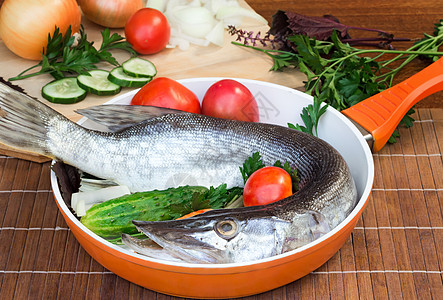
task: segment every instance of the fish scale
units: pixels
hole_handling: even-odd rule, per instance
[[[118,124],[123,119],[129,127],[113,132],[103,132],[87,129],[77,125],[42,103],[10,88],[0,83],[0,141],[9,146],[38,153],[60,160],[98,177],[111,180],[128,186],[132,192],[166,188],[177,183],[186,184],[184,179],[193,181],[192,185],[215,186],[225,183],[230,187],[244,184],[238,167],[254,152],[259,152],[265,164],[270,165],[276,161],[287,162],[299,171],[301,188],[297,193],[279,201],[264,206],[248,207],[225,210],[215,210],[184,220],[157,222],[133,221],[137,228],[144,233],[167,252],[169,257],[179,257],[185,261],[221,263],[260,259],[291,250],[306,244],[324,234],[342,222],[355,206],[357,198],[356,188],[348,167],[339,153],[325,141],[301,132],[277,125],[226,120],[195,114],[156,110],[156,115],[149,120],[138,119],[137,124],[128,122],[136,113],[149,115],[150,107],[129,107],[118,105],[106,105],[99,108],[103,116],[108,114],[108,122]],[[126,238],[127,245],[131,247],[131,240]],[[158,247],[152,253],[159,254]],[[103,122],[98,115],[96,121]]]

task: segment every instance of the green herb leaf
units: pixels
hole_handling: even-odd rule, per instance
[[[245,184],[249,176],[253,173],[259,169],[265,167],[260,155],[258,152],[255,152],[243,163],[243,167],[240,167],[240,171],[242,175]]]
[[[297,22],[289,22],[289,18],[306,19],[280,11],[277,15],[270,31],[274,36],[274,40],[269,41],[273,46],[280,41],[284,50],[264,49],[238,43],[234,44],[254,49],[262,52],[272,58],[274,63],[271,70],[282,70],[289,67],[296,67],[307,76],[305,87],[306,92],[314,97],[314,104],[303,108],[301,115],[303,124],[288,124],[288,127],[312,134],[316,134],[319,119],[327,108],[318,104],[324,103],[340,111],[350,107],[390,87],[396,74],[411,61],[420,55],[434,61],[443,55],[439,50],[443,45],[443,19],[435,25],[433,35],[425,34],[423,39],[415,43],[408,50],[364,49],[355,48],[349,44],[353,39],[343,36],[343,30],[339,35],[335,30],[323,37],[329,40],[320,41],[313,37],[318,30],[314,28],[303,28],[318,21],[322,22],[326,20],[313,20],[297,29]],[[369,31],[380,33],[380,41],[387,45],[396,40],[403,41],[410,39],[394,39],[392,35],[383,31],[369,29]],[[413,120],[409,111],[400,124],[412,126]],[[385,61],[381,58],[386,54],[397,55]],[[394,133],[391,141],[395,141],[398,133]],[[232,32],[242,33],[243,31],[237,30]],[[297,34],[301,32],[306,34]]]
[[[294,125],[288,122],[288,127],[294,129],[313,135],[317,135],[317,129],[320,118],[327,110],[327,104],[322,106],[322,101],[318,100],[321,98],[314,98],[314,105],[311,104],[303,108],[302,111],[301,117],[305,125],[303,126],[298,124]]]

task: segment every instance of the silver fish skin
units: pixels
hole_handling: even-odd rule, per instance
[[[301,188],[298,193],[267,206],[251,207],[223,211],[215,210],[186,220],[159,222],[133,222],[138,228],[174,257],[179,257],[191,262],[230,263],[264,258],[294,249],[313,240],[338,225],[352,210],[356,204],[357,194],[354,182],[345,161],[336,150],[327,143],[315,137],[284,127],[268,124],[233,121],[186,113],[160,115],[117,132],[103,132],[86,129],[76,124],[42,103],[12,89],[0,83],[0,141],[9,146],[45,155],[60,160],[98,177],[111,180],[129,187],[131,191],[142,191],[165,188],[182,184],[213,186],[225,183],[230,187],[244,185],[238,168],[253,152],[259,152],[265,164],[270,166],[277,160],[286,161],[299,171]]]

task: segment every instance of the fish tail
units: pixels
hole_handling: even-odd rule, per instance
[[[10,147],[46,156],[52,157],[48,147],[47,139],[49,129],[52,121],[56,118],[64,118],[61,114],[36,99],[34,99],[4,83],[0,83],[0,143],[4,144]]]

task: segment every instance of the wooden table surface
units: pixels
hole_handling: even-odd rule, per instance
[[[426,109],[421,108],[415,117],[417,121],[411,129],[402,128],[399,143],[385,147],[374,156],[375,178],[372,194],[360,220],[344,245],[327,263],[306,276],[282,287],[257,295],[241,298],[245,300],[344,299],[442,299],[443,291],[443,167],[442,159],[443,141],[443,108]],[[135,285],[117,276],[100,265],[83,250],[67,226],[54,201],[49,178],[49,163],[37,163],[0,155],[0,299],[135,299],[180,300]]]
[[[443,94],[440,92],[421,101],[415,117],[416,121],[412,128],[401,128],[401,137],[398,143],[387,146],[374,156],[375,168],[374,189],[361,219],[345,245],[323,266],[299,280],[271,291],[242,299],[372,299],[441,299],[443,292],[443,117]],[[154,292],[131,283],[106,270],[87,254],[78,243],[65,223],[54,202],[49,179],[49,163],[37,163],[8,156],[0,156],[0,299],[179,299]],[[443,18],[443,0],[389,1],[338,0],[318,1],[248,0],[248,4],[270,21],[276,9],[289,10],[308,15],[332,14],[345,24],[383,29],[393,33],[398,37],[421,38],[423,32],[432,32],[434,23]],[[416,62],[401,74],[399,81],[424,67],[421,62]],[[278,73],[271,78],[278,80]]]

